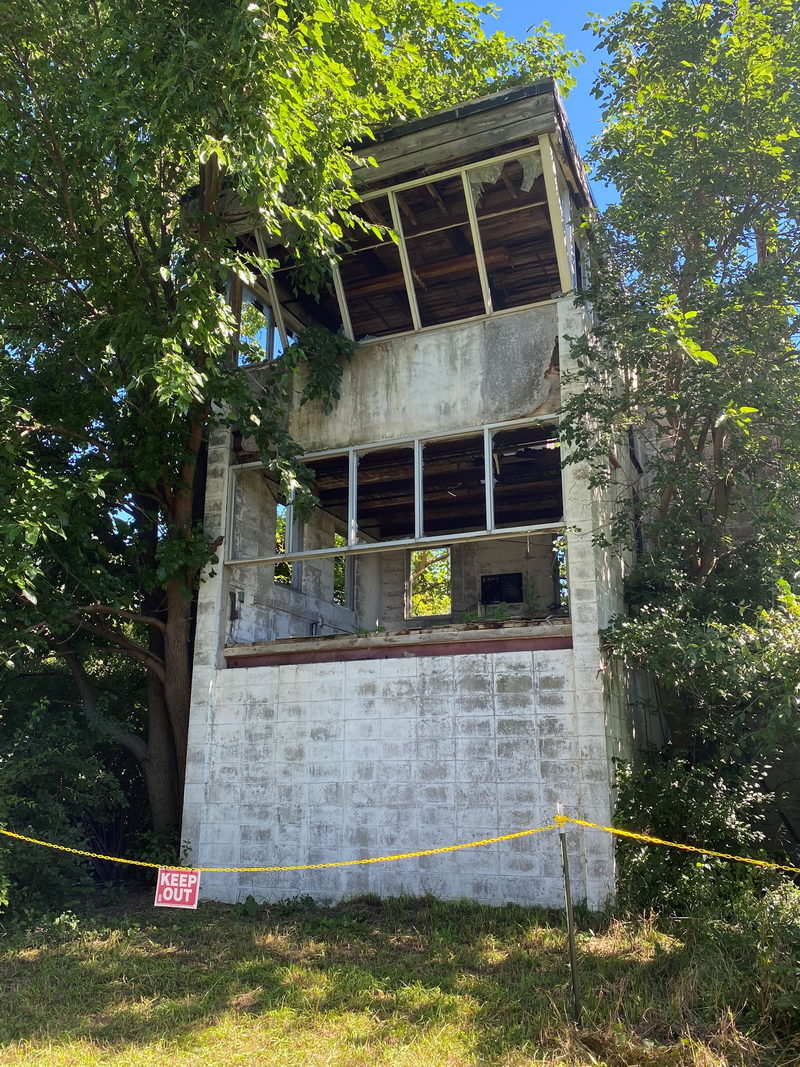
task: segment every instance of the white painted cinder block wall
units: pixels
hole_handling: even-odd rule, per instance
[[[195,862],[213,866],[285,865],[328,862],[439,847],[525,829],[548,821],[560,799],[568,810],[594,811],[607,805],[607,766],[605,742],[575,690],[575,674],[569,650],[260,667],[219,672],[212,715],[193,718],[185,832],[193,841]],[[231,902],[251,894],[273,900],[302,893],[333,898],[362,893],[432,893],[445,897],[467,897],[490,903],[528,901],[557,907],[563,898],[557,836],[550,833],[473,850],[363,867],[271,874],[203,875],[203,894]],[[604,838],[572,835],[575,896],[599,905],[611,890]]]
[[[603,668],[597,631],[619,607],[619,568],[592,543],[591,532],[608,512],[579,467],[569,467],[564,474],[573,649],[225,669],[223,655],[229,575],[222,566],[202,585],[199,603],[183,833],[198,866],[292,865],[429,849],[513,832],[549,822],[560,800],[566,813],[605,823],[612,813],[612,757],[628,750],[624,694]],[[486,847],[385,864],[307,872],[203,875],[202,896],[218,900],[277,899],[300,894],[329,899],[372,891],[382,894],[431,892],[446,898],[469,897],[494,904],[509,901],[558,906],[563,899],[556,833],[552,832]],[[613,889],[613,850],[609,835],[574,830],[569,833],[574,895],[598,907]],[[210,443],[206,525],[210,535],[223,530],[230,453],[228,435],[215,432]],[[403,342],[411,365],[444,350],[450,361],[467,359],[457,342],[472,346],[475,333],[455,325]],[[531,399],[525,395],[517,412],[512,379],[505,412],[491,394],[491,414],[475,405],[475,390],[468,390],[468,410],[438,415],[437,430],[529,414]],[[540,380],[553,344],[552,306],[535,323],[535,355],[522,369]],[[585,326],[570,297],[556,302],[561,367],[570,359],[566,336],[578,334]],[[501,322],[518,364],[525,347],[513,326],[530,337],[531,312]],[[347,432],[356,414],[335,411],[329,433]],[[398,352],[393,366],[377,352],[378,370],[397,378],[405,372]],[[376,393],[365,412],[368,423],[379,426]],[[322,437],[318,424],[309,447],[338,447]],[[374,430],[355,429],[367,441]]]

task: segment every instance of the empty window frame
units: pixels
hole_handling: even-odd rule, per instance
[[[380,448],[356,454],[356,506],[354,520],[357,541],[363,543],[412,539],[415,535],[415,447],[410,444],[387,448]]]
[[[269,282],[273,297],[288,334],[296,334],[306,327],[323,326],[335,333],[343,330],[343,321],[332,272],[321,268],[318,263],[310,269],[298,264],[283,246],[275,246],[269,249],[269,256],[276,264]]]
[[[319,502],[302,520],[286,524],[293,532],[286,555],[250,558],[246,562],[283,562],[316,556],[351,555],[362,551],[422,543],[444,543],[454,540],[473,540],[520,531],[560,529],[564,521],[559,448],[554,425],[538,419],[523,424],[486,426],[479,431],[308,456],[305,461],[314,473],[314,492]],[[251,465],[233,469],[234,490],[239,471],[246,473]],[[245,562],[237,553],[227,562]]]
[[[439,181],[431,181],[395,193],[420,325],[425,327],[486,314],[486,309],[462,176],[458,173]]]
[[[520,428],[515,427],[494,431],[491,441],[493,474],[493,499],[494,525],[496,529],[513,528],[526,524],[547,522],[563,512],[561,485],[561,454],[555,427],[539,424]]]
[[[239,314],[238,365],[247,365],[277,358],[283,353],[284,343],[271,304],[249,287],[243,287]]]
[[[338,267],[353,336],[360,340],[412,330],[415,325],[407,292],[405,267],[399,245],[392,235],[394,221],[388,196],[379,196],[354,206],[350,212],[362,225],[355,223],[346,230],[343,238],[346,248]]]
[[[348,456],[335,455],[311,460],[309,466],[314,476],[313,490],[318,501],[317,505],[294,516],[292,546],[296,555],[309,558],[303,565],[302,581],[294,585],[306,593],[328,602],[349,606],[351,581],[346,558],[341,552],[347,545],[347,529],[349,470]],[[300,509],[290,508],[288,512],[295,513]]]
[[[422,500],[423,536],[437,536],[487,529],[486,504],[486,471],[484,434],[449,439],[424,441],[422,452],[423,491]]]
[[[497,162],[491,160],[468,172],[470,190],[474,202],[480,241],[488,279],[493,310],[504,310],[547,299],[561,287],[542,167],[539,152]]]
[[[362,219],[363,228],[354,227],[345,232],[345,250],[339,269],[353,337],[360,341],[544,302],[561,289],[550,210],[561,207],[549,203],[539,148],[531,148],[370,194],[353,211]],[[388,236],[393,229],[398,241]]]
[[[439,546],[413,550],[408,553],[409,567],[407,585],[406,617],[450,616],[451,612],[451,550],[449,546]]]

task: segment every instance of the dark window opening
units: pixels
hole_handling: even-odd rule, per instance
[[[561,472],[561,455],[554,426],[533,426],[496,431],[492,440],[492,459],[494,471],[494,513],[495,529],[559,521],[563,514],[563,502]]]
[[[486,529],[486,507],[484,437],[480,436],[426,442],[423,449],[423,532],[426,537]]]
[[[523,577],[521,572],[507,573],[481,576],[481,604],[488,605],[506,603],[520,603],[524,600],[523,587]]]
[[[361,217],[367,225],[382,228],[380,233],[353,227],[346,231],[344,241],[349,250],[342,257],[339,267],[348,308],[353,334],[356,339],[408,331],[414,328],[406,289],[399,246],[385,231],[392,229],[392,217],[388,197],[379,197],[353,207],[352,213]]]
[[[359,540],[378,541],[412,538],[415,532],[414,477],[414,453],[412,447],[402,446],[388,449],[379,449],[359,455],[357,473],[357,507],[356,511]]]

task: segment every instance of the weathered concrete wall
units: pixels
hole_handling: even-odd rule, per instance
[[[602,661],[598,631],[620,607],[620,564],[592,543],[592,532],[608,520],[610,504],[589,488],[585,471],[569,466],[564,475],[573,650],[362,661],[224,670],[227,592],[244,568],[221,568],[200,588],[184,828],[198,865],[245,865],[322,862],[453,844],[548,822],[559,799],[568,813],[606,823],[612,814],[611,757],[629,751],[626,693]],[[558,336],[562,367],[570,358],[564,335],[581,333],[583,322],[568,296],[555,305],[365,346],[346,373],[341,403],[327,420],[306,406],[294,418],[293,431],[309,450],[429,434],[555,410],[559,390],[551,352]],[[320,898],[364,892],[425,892],[497,902],[513,900],[559,905],[562,899],[556,836],[548,834],[505,844],[400,863],[290,875],[204,875],[204,895],[225,900],[310,893]],[[362,578],[372,573],[354,605],[363,626],[379,625],[381,617],[403,619],[404,551],[355,561]],[[612,845],[608,836],[572,831],[574,893],[600,905],[610,890],[613,870]],[[230,453],[225,433],[215,433],[210,444],[206,525],[210,536],[223,530]],[[462,546],[462,562],[453,579],[465,604],[476,574],[515,569],[504,542],[478,547]]]
[[[207,700],[197,700],[192,715],[184,836],[190,841],[195,864],[236,866],[317,863],[433,848],[525,829],[549,822],[560,799],[568,811],[595,812],[607,803],[608,781],[602,715],[587,709],[576,691],[572,653],[555,651],[365,661],[227,670],[216,675],[212,713]],[[550,833],[478,849],[365,867],[273,874],[203,875],[202,893],[208,897],[235,902],[249,894],[270,900],[303,893],[326,899],[372,891],[382,894],[431,892],[446,898],[466,897],[497,904],[511,900],[559,906],[563,900],[556,834]],[[582,840],[572,833],[574,895],[599,906],[611,890],[608,840],[599,835]]]
[[[558,406],[558,374],[552,361],[557,348],[557,316],[554,304],[476,322],[456,324],[383,342],[371,342],[358,348],[351,364],[344,366],[341,397],[330,416],[322,417],[318,404],[310,403],[295,410],[289,429],[309,452],[437,433],[555,411]]]
[[[622,671],[610,668],[602,653],[599,633],[613,617],[624,610],[623,588],[624,559],[594,544],[595,532],[607,529],[613,513],[614,489],[602,492],[589,486],[589,471],[583,464],[566,465],[563,474],[565,522],[567,526],[567,561],[577,697],[583,707],[603,719],[605,726],[606,755],[609,762],[610,780],[614,781],[612,759],[630,757],[632,746],[626,677]],[[580,335],[587,327],[584,313],[568,300],[561,300],[559,306],[560,365],[566,369],[571,365],[570,349],[566,337]],[[587,817],[593,821],[606,823],[611,820],[614,798],[613,789],[606,798],[606,810]]]

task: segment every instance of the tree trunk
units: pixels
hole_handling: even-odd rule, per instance
[[[174,741],[165,703],[163,685],[153,672],[149,671],[147,681],[148,705],[148,736],[147,757],[142,766],[154,830],[173,830],[180,827],[181,818],[182,794],[178,790],[177,762]]]
[[[186,758],[191,690],[191,656],[190,633],[191,602],[181,595],[179,582],[172,579],[167,589],[167,609],[166,632],[163,636],[165,669],[166,677],[163,692],[174,744],[178,793],[182,798],[185,779]]]

